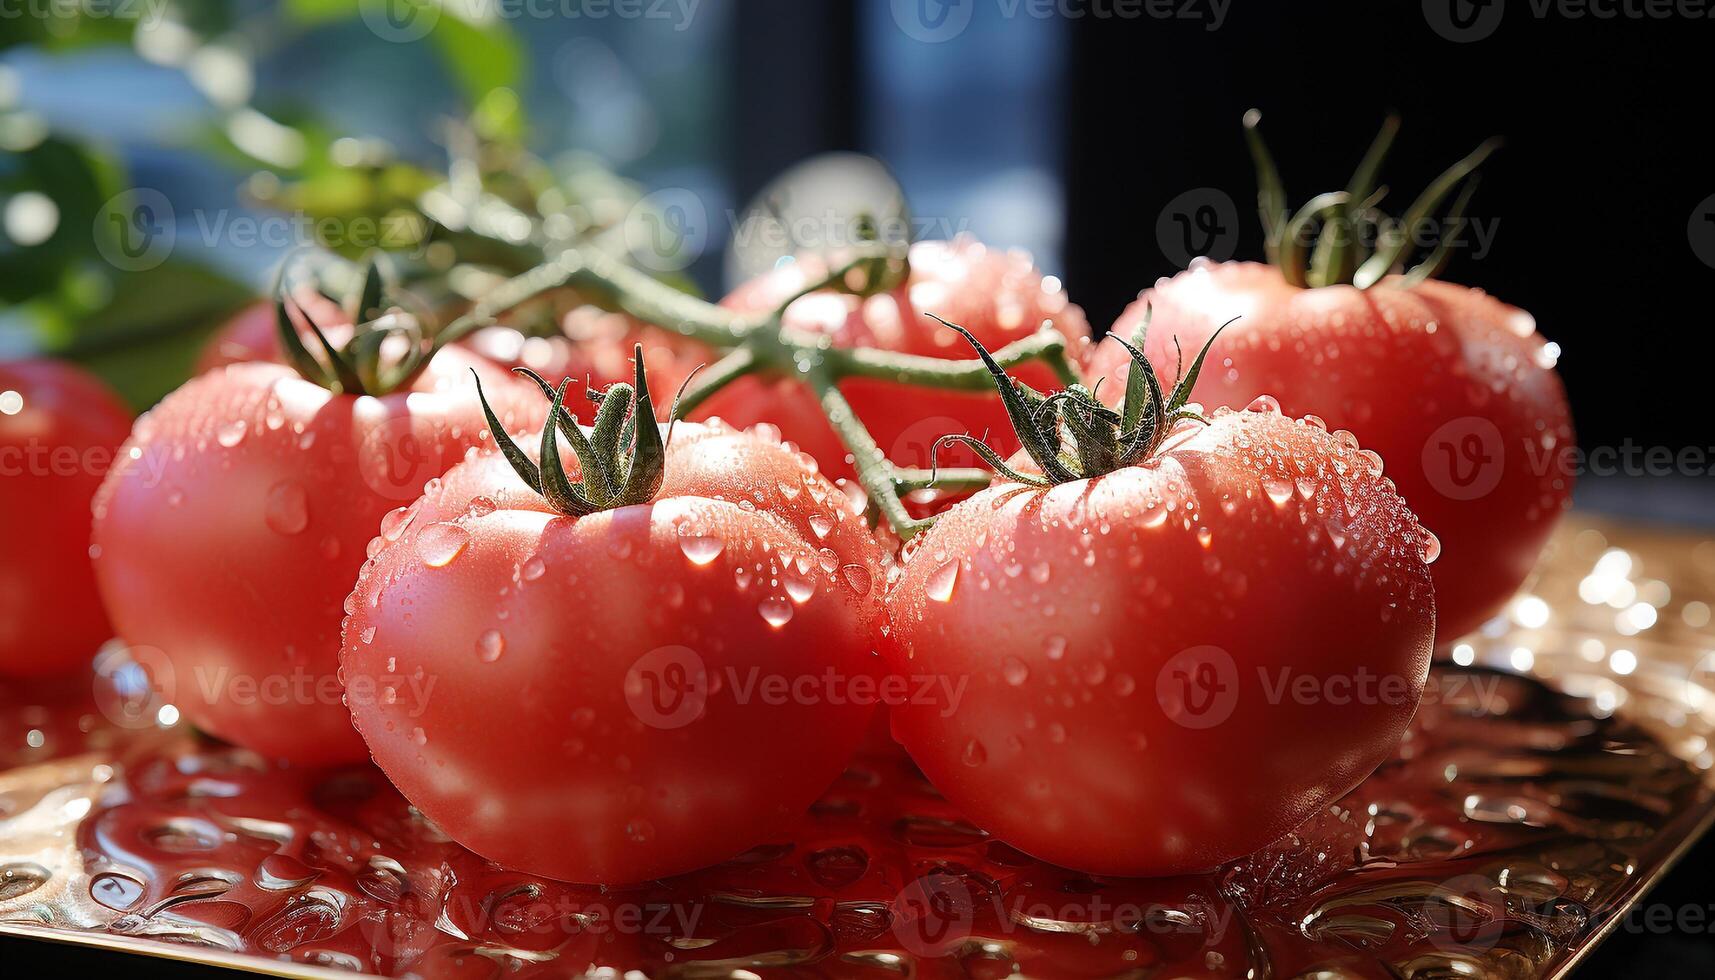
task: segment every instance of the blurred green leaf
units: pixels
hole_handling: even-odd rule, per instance
[[[115,387],[133,407],[141,409],[154,403],[191,375],[196,358],[210,333],[227,315],[256,298],[252,290],[209,269],[191,263],[171,261],[144,272],[115,274],[106,306],[81,320],[74,343],[49,349],[88,366]]]
[[[482,109],[499,89],[511,91],[521,82],[525,68],[525,54],[521,44],[506,21],[494,20],[480,25],[454,16],[441,16],[431,35],[447,65],[473,108]],[[521,129],[522,121],[515,94],[510,95],[511,107],[504,109],[490,105],[489,111],[498,119],[510,115],[514,136]]]

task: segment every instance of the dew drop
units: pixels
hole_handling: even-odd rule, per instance
[[[932,573],[926,583],[926,591],[929,598],[935,601],[948,602],[952,597],[958,577],[959,565],[957,559],[943,564]]]
[[[1064,636],[1054,635],[1047,638],[1044,648],[1045,655],[1051,660],[1059,660],[1064,656],[1067,646],[1067,641]]]
[[[987,761],[987,751],[979,741],[972,739],[965,745],[962,757],[964,764],[971,767],[979,767]]]
[[[416,512],[414,507],[400,507],[384,515],[380,527],[381,537],[388,542],[396,541],[408,527],[414,518]]]
[[[431,567],[445,567],[458,557],[469,543],[470,535],[466,529],[456,524],[442,522],[431,525],[424,529],[418,539],[419,552],[425,564]]]
[[[247,432],[247,423],[243,420],[235,420],[221,427],[218,431],[216,437],[219,444],[226,448],[235,448],[243,441]]]
[[[704,566],[714,561],[724,551],[724,543],[719,537],[699,535],[684,535],[679,538],[680,547],[687,558],[696,566]]]
[[[1246,411],[1250,412],[1280,414],[1281,409],[1278,400],[1270,395],[1264,394],[1258,396],[1246,406]]]
[[[814,514],[807,519],[811,529],[818,539],[824,538],[833,530],[835,523],[834,518],[821,514]]]
[[[1422,529],[1423,539],[1420,546],[1420,555],[1425,564],[1432,564],[1440,557],[1442,546],[1438,536],[1426,529]]]
[[[780,628],[787,624],[793,617],[793,608],[787,600],[778,596],[769,596],[759,603],[758,610],[763,619],[772,627]]]
[[[814,591],[814,582],[807,577],[788,571],[782,575],[782,583],[790,599],[797,604],[802,604],[810,599]]]
[[[848,586],[856,595],[863,596],[869,593],[872,583],[872,576],[868,569],[860,564],[853,563],[843,566],[840,570],[842,577]]]
[[[547,572],[545,562],[539,557],[532,557],[521,566],[520,576],[523,581],[537,581]]]
[[[476,644],[476,650],[479,660],[486,663],[493,663],[501,657],[505,649],[505,639],[502,633],[496,629],[490,629],[480,635]]]
[[[270,491],[265,504],[265,523],[275,532],[285,535],[296,535],[307,527],[309,520],[307,493],[302,486],[292,482],[283,482],[275,485]]]
[[[1015,687],[1023,685],[1029,678],[1029,668],[1023,661],[1013,656],[1007,656],[1002,663],[1002,671],[1003,677],[1008,684]]]
[[[468,512],[471,516],[480,517],[490,515],[498,509],[498,505],[494,499],[485,495],[480,495],[473,498],[468,505]]]
[[[1266,495],[1278,507],[1284,507],[1290,500],[1294,492],[1294,487],[1292,482],[1276,476],[1268,476],[1263,478],[1262,485]]]

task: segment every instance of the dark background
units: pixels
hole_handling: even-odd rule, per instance
[[[1263,109],[1264,129],[1294,206],[1321,191],[1340,189],[1388,110],[1405,120],[1382,180],[1394,189],[1385,205],[1394,215],[1443,168],[1492,135],[1506,144],[1487,164],[1469,215],[1496,228],[1488,255],[1456,257],[1446,275],[1532,311],[1543,334],[1565,350],[1560,363],[1585,448],[1631,439],[1650,445],[1710,447],[1707,380],[1715,349],[1715,270],[1693,251],[1688,233],[1694,210],[1715,191],[1715,114],[1709,102],[1715,20],[1537,17],[1525,0],[1513,0],[1490,37],[1458,44],[1437,35],[1419,2],[1272,3],[1234,0],[1218,30],[1204,20],[1082,16],[1029,29],[1060,32],[1066,60],[1054,111],[1063,117],[1053,152],[1065,189],[1064,246],[1057,272],[1099,330],[1154,279],[1178,271],[1157,240],[1157,220],[1173,198],[1200,187],[1222,190],[1238,205],[1236,258],[1262,258],[1262,234],[1254,212],[1254,179],[1238,121],[1247,108]],[[825,149],[876,149],[872,135],[893,125],[862,97],[875,80],[848,78],[846,69],[892,70],[859,26],[864,3],[800,4],[789,0],[740,6],[738,89],[750,101],[734,147],[741,197],[789,161]],[[979,3],[968,32],[936,46],[950,56],[962,45],[984,43],[978,26],[996,2]],[[968,151],[953,132],[923,151],[955,159]],[[1175,0],[1189,14],[1209,7]],[[764,55],[790,52],[782,65]]]

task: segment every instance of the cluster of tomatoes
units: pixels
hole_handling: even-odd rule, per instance
[[[134,423],[100,385],[64,363],[0,365],[0,446],[8,456],[0,503],[13,517],[0,570],[0,672],[16,676],[77,670],[112,632],[156,659],[182,715],[205,732],[294,765],[374,760],[422,814],[463,845],[506,865],[574,881],[632,882],[713,864],[787,829],[840,771],[880,716],[935,786],[982,828],[1033,855],[1097,874],[1159,874],[1206,868],[1269,843],[1362,779],[1390,754],[1422,692],[1432,649],[1492,616],[1525,577],[1570,490],[1562,472],[1531,467],[1532,449],[1571,443],[1569,413],[1547,349],[1526,314],[1474,290],[1435,281],[1299,288],[1269,265],[1201,263],[1147,291],[1111,332],[1130,341],[1147,306],[1154,316],[1139,346],[1091,342],[1081,310],[1026,257],[965,239],[914,245],[906,282],[874,296],[813,292],[791,264],[738,289],[728,308],[783,311],[790,328],[842,345],[965,360],[1051,324],[1069,339],[1091,387],[1045,395],[1053,376],[1034,365],[988,394],[927,391],[876,378],[841,383],[854,412],[898,465],[925,466],[938,436],[986,433],[1006,476],[945,510],[905,546],[871,522],[846,449],[799,378],[748,375],[699,408],[704,420],[657,425],[652,398],[717,354],[653,326],[583,310],[565,336],[541,344],[481,336],[444,348],[400,390],[372,396],[328,390],[285,363],[271,305],[241,315],[211,346],[202,372]],[[311,300],[288,305],[296,328],[333,332],[343,311]],[[1371,697],[1326,698],[1331,679],[1381,678]],[[572,418],[589,378],[591,427]],[[523,363],[551,392],[507,369]]]

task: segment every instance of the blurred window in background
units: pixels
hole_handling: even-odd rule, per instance
[[[1031,16],[1028,8],[961,0],[888,0],[859,4],[865,88],[860,98],[865,149],[889,163],[909,194],[920,238],[946,238],[967,230],[991,245],[1026,248],[1046,272],[1060,273],[1065,209],[1062,156],[1066,60],[1071,31],[1065,18]]]

